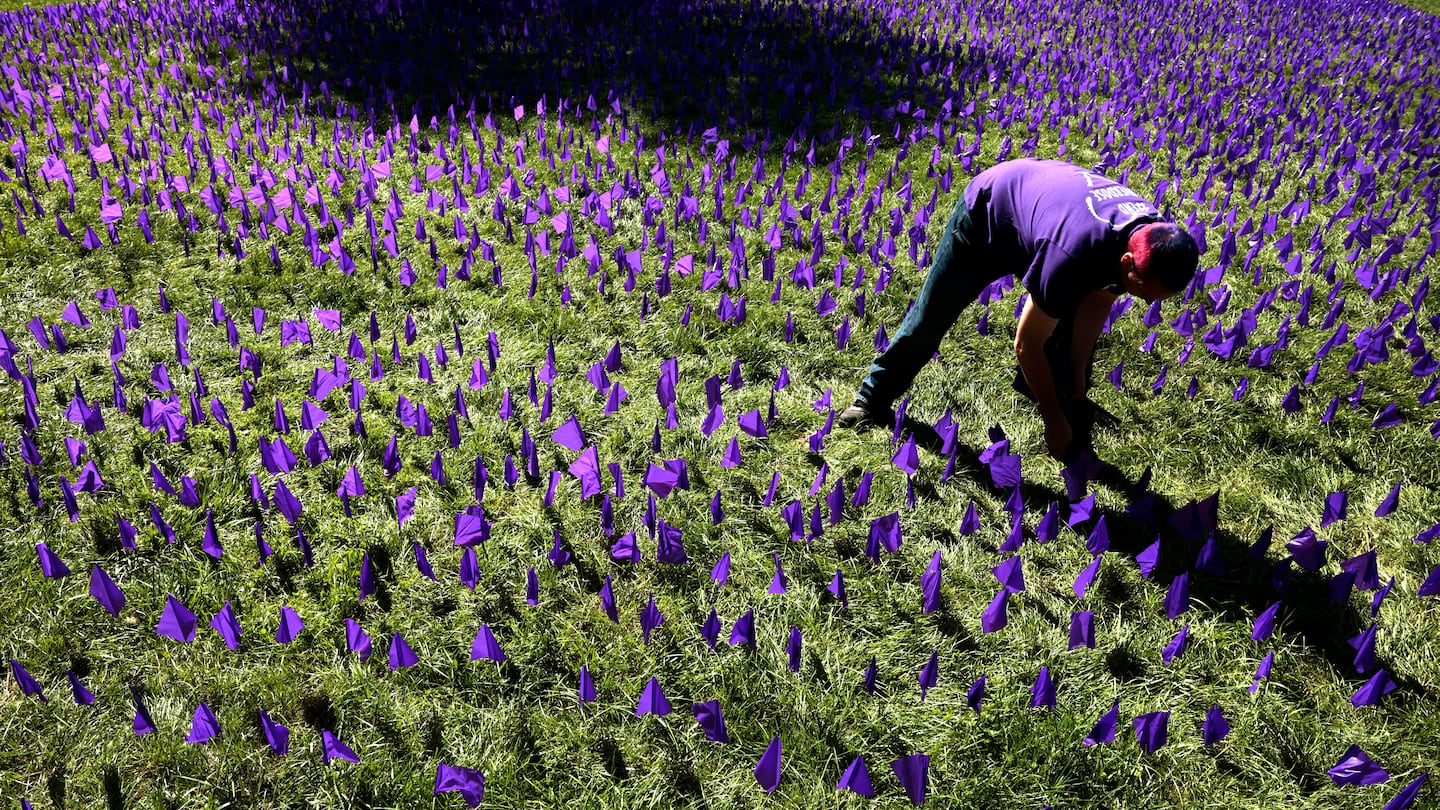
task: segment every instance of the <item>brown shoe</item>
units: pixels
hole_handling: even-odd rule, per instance
[[[857,400],[836,416],[836,425],[844,428],[859,427],[877,427],[893,426],[895,415],[893,410],[887,407],[878,407],[862,400]]]

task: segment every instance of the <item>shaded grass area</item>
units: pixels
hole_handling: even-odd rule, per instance
[[[990,570],[1008,533],[1005,493],[973,459],[1000,423],[1022,454],[1029,485],[1021,490],[1031,531],[1050,502],[1065,502],[1059,465],[1042,457],[1038,419],[1011,390],[1014,292],[992,306],[988,335],[979,334],[979,308],[967,311],[912,393],[912,413],[930,423],[949,408],[959,426],[956,470],[924,453],[909,507],[885,432],[831,433],[818,454],[807,438],[825,422],[820,396],[842,406],[873,354],[873,335],[894,328],[921,273],[901,255],[893,282],[874,292],[876,268],[862,252],[838,249],[850,261],[839,285],[786,286],[777,305],[755,261],[736,286],[702,290],[700,275],[675,279],[674,291],[656,295],[657,257],[648,253],[634,293],[616,272],[602,293],[576,260],[562,275],[542,264],[530,298],[528,259],[499,222],[474,212],[465,219],[497,247],[502,286],[481,266],[443,290],[423,245],[407,243],[403,254],[423,270],[414,286],[398,284],[399,260],[315,271],[298,239],[280,240],[282,264],[277,272],[257,249],[244,261],[217,254],[211,224],[189,236],[171,218],[152,244],[122,230],[120,245],[89,253],[37,222],[23,239],[6,223],[0,328],[27,342],[34,315],[53,323],[75,298],[98,325],[67,331],[66,355],[30,345],[42,408],[44,506],[31,506],[15,452],[1,473],[0,639],[44,684],[50,703],[22,696],[8,675],[0,699],[4,792],[62,806],[419,806],[429,799],[437,761],[483,768],[490,802],[502,806],[756,806],[766,801],[749,773],[774,734],[785,739],[785,772],[773,801],[802,807],[861,802],[832,790],[843,767],[865,754],[886,805],[905,801],[887,767],[891,759],[919,751],[931,755],[931,802],[938,806],[1373,807],[1399,787],[1342,790],[1324,772],[1352,741],[1373,754],[1400,780],[1433,766],[1433,739],[1440,735],[1435,600],[1416,600],[1418,583],[1436,562],[1432,549],[1409,541],[1440,514],[1434,444],[1414,409],[1415,381],[1396,363],[1365,369],[1366,395],[1325,426],[1317,415],[1331,396],[1347,395],[1357,382],[1331,358],[1298,415],[1277,408],[1286,390],[1308,367],[1322,337],[1302,330],[1269,370],[1244,370],[1201,351],[1173,368],[1182,340],[1162,327],[1155,352],[1135,350],[1148,333],[1136,309],[1102,341],[1097,369],[1126,361],[1123,391],[1097,386],[1097,404],[1113,415],[1094,435],[1097,453],[1115,467],[1096,488],[1113,539],[1098,579],[1084,599],[1071,591],[1089,526],[1024,548],[1027,586],[1002,633],[981,633],[978,615],[998,588]],[[1380,656],[1403,688],[1379,707],[1356,709],[1348,702],[1358,680],[1345,658],[1346,639],[1368,624],[1369,593],[1332,606],[1319,579],[1296,575],[1276,639],[1249,640],[1251,622],[1274,599],[1270,569],[1300,526],[1317,523],[1327,493],[1351,491],[1350,517],[1326,533],[1333,561],[1374,549],[1398,584],[1383,608]],[[315,368],[344,353],[374,310],[382,338],[372,345],[384,357],[384,380],[369,380],[359,359],[368,437],[355,436],[341,391],[324,405],[333,417],[321,429],[334,456],[284,479],[306,505],[297,526],[314,546],[309,566],[280,515],[249,504],[249,474],[262,472],[256,440],[274,439],[273,406],[278,397],[293,419]],[[637,531],[647,559],[634,567],[608,558],[611,540],[571,478],[548,507],[546,481],[500,481],[505,456],[520,454],[520,425],[540,442],[541,470],[564,469],[574,457],[547,437],[573,411],[605,460],[622,463],[627,496],[615,499],[615,532]],[[241,448],[211,419],[169,444],[137,423],[143,400],[161,393],[148,379],[159,362],[177,379],[172,316],[160,312],[157,289],[193,322],[189,349],[210,393],[230,406]],[[1200,545],[1171,529],[1156,530],[1125,517],[1126,493],[1149,467],[1152,489],[1174,508],[1219,492],[1221,575],[1192,575],[1192,609],[1175,622],[1163,617],[1169,579],[1190,564]],[[77,382],[89,398],[110,388],[109,345],[116,312],[96,313],[92,291],[111,286],[143,321],[119,366],[130,382],[128,412],[107,411],[108,431],[83,437],[60,418]],[[681,533],[692,564],[667,567],[654,561],[640,476],[653,459],[690,459],[690,491],[676,491],[656,505]],[[443,415],[454,388],[464,386],[489,332],[502,350],[489,383],[467,392],[460,447],[403,429],[395,415],[401,394]],[[778,507],[799,500],[807,513],[841,477],[852,493],[864,470],[876,471],[870,501],[808,543],[792,543]],[[454,513],[476,500],[469,480],[477,454],[491,473],[483,504],[495,530],[478,554],[479,585],[459,583]],[[1172,710],[1171,745],[1142,756],[1123,726],[1118,743],[1091,749],[1079,741],[1118,696],[1123,717]],[[70,523],[58,496],[58,475],[71,476],[62,436],[84,438],[109,484]],[[194,478],[226,550],[218,561],[200,551],[204,510],[183,507],[151,486],[147,465]],[[237,352],[209,319],[213,297],[262,359],[257,406],[242,412]],[[930,150],[883,142],[868,161],[871,186],[891,164],[916,180],[915,200],[928,199]],[[582,376],[616,341],[630,398],[614,416]],[[774,392],[776,416],[765,439],[743,437],[741,467],[719,464],[737,414],[767,410],[782,367],[791,384]],[[658,452],[649,446],[664,413],[653,397],[660,361],[679,357],[676,431],[662,431]],[[202,619],[194,644],[180,645],[152,633],[172,592]],[[901,550],[874,565],[864,556],[869,520],[895,510],[903,516]],[[118,622],[83,593],[90,563],[104,565],[131,600]],[[744,386],[722,388],[728,423],[707,438],[703,381],[739,362]],[[315,342],[280,347],[279,320],[306,317],[317,306],[341,311],[343,329],[329,334],[309,319]],[[687,711],[693,701],[720,699],[735,744],[711,744]],[[523,394],[553,342],[558,376],[549,420]],[[195,704],[216,709],[224,733],[205,747],[183,743]],[[925,615],[920,608],[920,574],[938,549],[943,563],[942,609]],[[246,633],[237,653],[203,625],[227,599]],[[676,712],[666,718],[633,716],[641,687],[658,677]],[[1065,651],[1072,610],[1096,612],[1097,648]],[[292,755],[272,756],[258,726],[259,709],[293,729]],[[469,661],[469,642],[488,622],[508,654],[503,664]],[[1208,751],[1197,730],[1210,705],[1221,705],[1235,731]],[[77,572],[57,582],[42,578],[32,552],[44,540]],[[617,236],[605,246],[638,246],[643,214],[628,200],[617,215]],[[1054,713],[1029,708],[1029,688],[1046,665],[1059,685]],[[362,762],[324,767],[319,729],[334,729]],[[352,464],[369,490],[347,519],[334,492]],[[358,620],[374,639],[375,655],[366,662],[345,651],[344,619]],[[733,620],[753,608],[760,643],[752,650],[723,641]],[[384,662],[392,632],[410,642],[420,664],[392,673]],[[1379,406],[1394,399],[1415,419],[1379,433],[1368,426]],[[73,669],[98,695],[95,708],[68,705],[64,672]],[[306,629],[288,647],[273,641],[282,605],[293,607]],[[8,380],[3,428],[7,449],[17,446],[20,393]],[[130,733],[133,686],[161,730],[138,738]],[[715,313],[721,291],[749,302],[744,323],[722,322]],[[636,615],[652,595],[667,621],[642,642]],[[1163,534],[1160,570],[1143,579],[1132,558]],[[933,651],[941,660],[939,681],[920,702],[916,675]],[[392,499],[413,486],[420,490],[414,518],[398,526]],[[618,627],[601,612],[599,591],[608,573],[621,609]],[[715,652],[697,630],[712,606],[725,624]],[[599,701],[579,706],[578,669],[587,664],[597,681]],[[1159,650],[1188,623],[1188,652],[1166,666]],[[792,625],[805,639],[799,673],[788,670],[785,641]],[[145,522],[153,501],[181,540],[172,546]],[[1403,477],[1402,508],[1384,520],[1373,507]],[[141,526],[140,549],[120,549],[117,514]],[[381,469],[386,441],[398,433],[402,468],[392,478]],[[810,246],[786,241],[776,276],[784,279]],[[837,570],[845,574],[851,607],[844,608],[824,589]],[[1248,692],[1260,658],[1276,653],[1276,676]],[[704,252],[692,224],[676,230],[677,252]],[[374,564],[379,590],[359,600],[361,559]],[[1356,295],[1345,311],[1359,320],[1389,307]],[[1273,525],[1276,547],[1256,562],[1246,548]],[[987,677],[987,697],[977,717],[965,693],[977,677]],[[710,566],[727,550],[732,579],[722,588],[709,579]],[[557,531],[573,559],[557,570],[546,557]],[[766,594],[778,555],[789,578],[788,593]],[[839,183],[858,182],[860,151],[839,166]],[[412,542],[428,551],[438,582],[417,570]],[[981,530],[963,537],[956,527],[973,501]],[[823,287],[842,302],[832,316],[814,315]],[[1099,159],[1096,144],[1069,142],[1072,160]],[[249,330],[250,307],[272,314],[262,337]],[[1232,308],[1253,304],[1260,293],[1240,280]],[[875,695],[859,688],[872,657],[880,671]],[[419,379],[416,355],[429,353],[437,383]],[[80,189],[80,211],[98,208],[96,183]],[[537,571],[538,605],[525,601],[525,573]],[[255,531],[276,551],[262,566],[255,551]],[[987,131],[981,153],[994,155],[1005,132]],[[761,505],[773,471],[782,483],[771,507]],[[848,315],[853,338],[842,350],[834,332]],[[1253,378],[1238,404],[1229,398],[1242,372]],[[563,172],[535,164],[541,181],[559,185]],[[1153,396],[1148,385],[1170,363],[1170,382]],[[715,526],[708,507],[717,492],[727,516]],[[699,158],[696,142],[672,142],[675,154]],[[865,268],[865,315],[851,286]],[[515,421],[496,416],[510,388]],[[1267,264],[1264,284],[1284,281],[1278,263]],[[440,453],[447,481],[434,480],[430,463]],[[670,127],[634,118],[652,138]],[[443,369],[433,347],[444,343],[453,360]],[[48,211],[63,209],[63,194],[44,197]],[[787,313],[796,323],[792,342],[782,339]]]

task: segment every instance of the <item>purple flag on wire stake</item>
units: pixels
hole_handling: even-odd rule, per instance
[[[1230,730],[1230,725],[1218,705],[1213,705],[1207,712],[1206,717],[1202,725],[1202,734],[1204,745],[1208,747],[1217,744],[1227,736]]]
[[[1056,694],[1055,685],[1050,675],[1048,667],[1042,666],[1037,676],[1035,683],[1031,688],[1032,699],[1030,704],[1032,708],[1044,708],[1054,712]]]
[[[165,607],[156,628],[156,634],[187,643],[194,640],[197,618],[182,603],[171,594],[167,594]]]
[[[927,754],[920,753],[895,759],[891,764],[893,770],[912,803],[918,805],[924,803],[926,797],[928,784],[928,769],[930,758]]]
[[[781,777],[782,759],[782,745],[781,738],[778,734],[772,740],[758,762],[754,770],[754,775],[757,781],[767,793],[773,792],[778,785]]]
[[[1423,773],[1410,783],[1393,797],[1381,810],[1407,810],[1414,802],[1420,790],[1428,779],[1428,773]]]
[[[1133,721],[1138,743],[1146,753],[1153,754],[1168,742],[1168,723],[1170,715],[1170,711],[1157,711],[1137,716]]]
[[[291,644],[303,629],[304,625],[297,612],[286,604],[279,609],[279,621],[275,636],[277,642],[281,644]]]
[[[49,703],[40,685],[18,661],[12,658],[10,662],[12,673],[17,684],[23,694],[35,696],[43,703]]]
[[[1093,746],[1113,742],[1116,732],[1118,722],[1119,702],[1118,697],[1110,709],[1098,719],[1082,742],[1086,746]]]
[[[706,737],[712,741],[729,744],[730,740],[719,701],[707,701],[694,704],[693,711],[700,726]]]
[[[72,669],[67,668],[66,674],[72,690],[72,695],[74,702],[78,705],[92,705],[95,699],[93,693],[81,682],[79,678]]]
[[[263,732],[267,742],[277,755],[284,756],[288,754],[289,748],[289,738],[290,732],[288,728],[282,724],[273,720],[262,708],[259,713]]]
[[[593,678],[588,670],[588,666],[582,665],[579,674],[579,679],[577,691],[577,701],[582,705],[589,702],[594,702],[597,698],[597,693]]]
[[[116,583],[97,565],[93,566],[89,589],[90,595],[114,617],[118,616],[126,601],[124,594]]]
[[[862,796],[871,797],[875,795],[864,757],[861,755],[856,757],[843,773],[836,788],[838,790],[847,790]]]
[[[1377,705],[1383,697],[1396,690],[1398,685],[1383,668],[1376,671],[1372,677],[1354,693],[1351,699],[1352,704],[1357,707]]]
[[[229,600],[226,600],[222,607],[212,619],[210,625],[223,640],[231,651],[237,651],[242,631]]]
[[[501,663],[506,660],[506,656],[493,633],[486,622],[481,626],[472,644],[471,660],[479,660],[486,659]]]
[[[389,667],[392,672],[402,668],[408,668],[418,663],[418,657],[399,632],[393,633],[389,652]]]
[[[214,713],[204,702],[200,702],[195,710],[192,720],[192,729],[185,742],[203,744],[221,733],[221,727]]]
[[[438,763],[434,789],[435,796],[445,792],[459,792],[469,808],[478,808],[483,800],[485,780],[483,774],[480,770]]]
[[[663,716],[668,715],[671,710],[671,706],[656,678],[652,676],[644,688],[637,704],[636,717],[652,714]]]
[[[1353,785],[1360,786],[1388,782],[1390,777],[1387,771],[1374,762],[1358,745],[1352,745],[1342,756],[1338,762],[1327,772],[1337,786]]]
[[[343,742],[329,729],[322,729],[322,748],[324,764],[328,765],[335,759],[339,759],[358,764],[359,759],[353,750]]]

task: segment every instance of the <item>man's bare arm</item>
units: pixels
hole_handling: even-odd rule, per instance
[[[1014,347],[1022,372],[1036,400],[1046,427],[1046,441],[1051,453],[1059,457],[1068,449],[1072,435],[1068,421],[1062,410],[1052,377],[1052,370],[1044,352],[1044,343],[1053,332],[1058,321],[1045,314],[1035,303],[1033,297],[1028,299],[1019,320]]]
[[[1085,395],[1089,381],[1087,371],[1095,344],[1117,296],[1104,290],[1097,290],[1092,292],[1083,299],[1077,310],[1074,330],[1072,338],[1070,362],[1074,375],[1074,398],[1079,399]]]

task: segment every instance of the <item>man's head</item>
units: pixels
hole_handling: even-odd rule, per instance
[[[1128,240],[1128,251],[1121,256],[1120,267],[1123,285],[1127,292],[1148,302],[1165,299],[1184,289],[1191,281],[1197,269],[1199,253],[1197,244],[1185,229],[1169,222],[1145,224],[1133,231]]]

